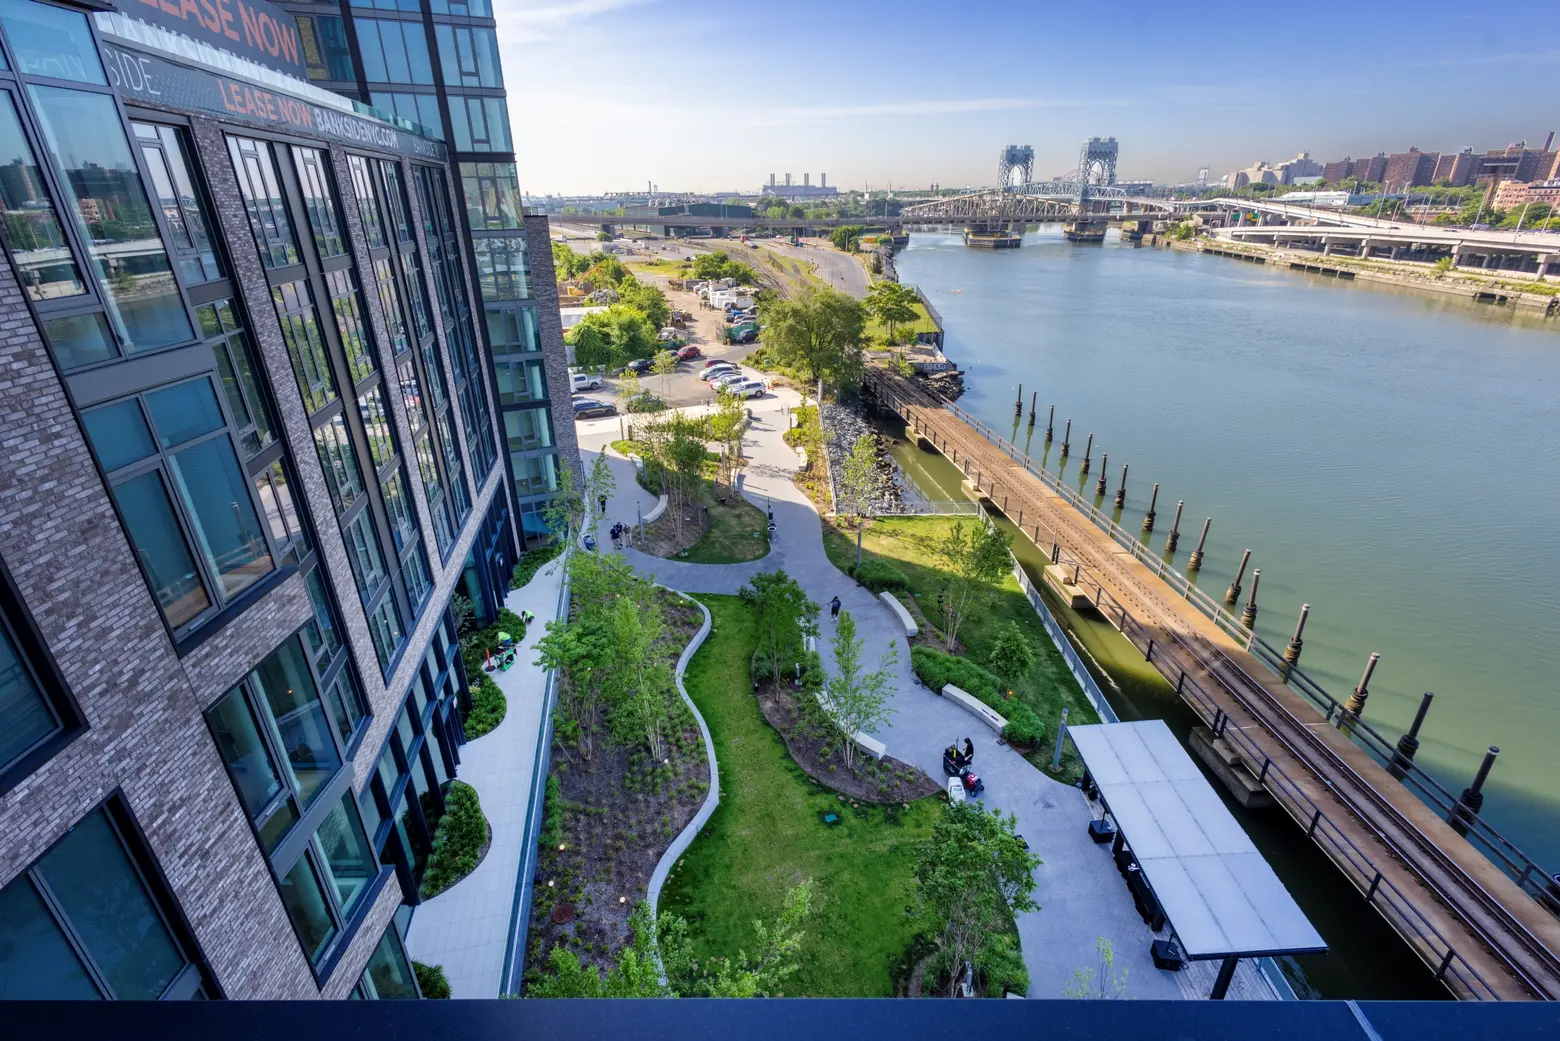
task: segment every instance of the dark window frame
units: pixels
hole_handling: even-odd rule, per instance
[[[86,718],[48,645],[33,619],[5,561],[0,558],[0,624],[11,640],[21,664],[29,673],[56,725],[8,762],[0,763],[0,797],[50,760],[88,729]]]

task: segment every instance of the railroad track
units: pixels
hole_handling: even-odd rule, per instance
[[[935,426],[946,455],[950,450],[981,464],[974,478],[986,485],[986,494],[1019,495],[1026,508],[1025,527],[1041,528],[1075,555],[1077,564],[1093,574],[1095,582],[1110,578],[1113,597],[1138,625],[1156,630],[1188,660],[1175,666],[1192,678],[1215,684],[1263,731],[1285,748],[1296,763],[1320,783],[1342,812],[1353,818],[1390,860],[1401,864],[1425,894],[1445,908],[1517,984],[1537,998],[1560,999],[1560,956],[1531,931],[1511,910],[1378,790],[1312,728],[1317,721],[1300,718],[1226,650],[1192,627],[1182,613],[1101,544],[1074,510],[1047,489],[1019,487],[1030,474],[1017,477],[1003,471],[1023,469],[987,439],[947,412],[940,400],[913,385],[874,376],[872,381],[884,396],[921,413],[917,426]],[[1157,664],[1162,672],[1170,660],[1163,656]],[[1248,764],[1256,774],[1261,763]]]

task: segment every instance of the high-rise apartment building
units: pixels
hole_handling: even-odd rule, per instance
[[[1440,154],[1433,152],[1424,152],[1412,146],[1407,152],[1392,154],[1388,159],[1382,175],[1384,190],[1401,192],[1411,187],[1424,186],[1432,182]]]
[[[1453,187],[1462,187],[1472,183],[1481,166],[1482,156],[1475,154],[1471,148],[1465,148],[1459,153],[1442,153],[1437,160],[1432,179],[1433,184],[1444,184]]]
[[[489,10],[478,4],[313,9],[302,22],[262,0],[103,5],[0,0],[0,362],[5,451],[0,457],[0,998],[314,998],[417,996],[401,939],[460,758],[469,697],[450,604],[461,593],[486,617],[499,607],[518,548],[574,444],[568,411],[555,425],[548,406],[569,400],[545,224],[522,213]],[[375,99],[407,119],[384,118],[325,87]]]

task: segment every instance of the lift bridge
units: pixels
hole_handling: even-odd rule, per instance
[[[904,226],[963,226],[967,245],[983,248],[1011,248],[1019,245],[1025,225],[1053,222],[1063,223],[1066,236],[1073,241],[1102,241],[1108,220],[1150,220],[1171,213],[1169,201],[1130,197],[1116,183],[1117,139],[1094,137],[1083,143],[1077,169],[1057,179],[1037,182],[1033,180],[1033,147],[1009,145],[999,154],[997,187],[904,208],[901,217]]]

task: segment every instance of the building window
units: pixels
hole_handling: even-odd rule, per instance
[[[491,309],[486,311],[486,320],[490,341],[495,355],[538,353],[541,347],[534,311],[528,307],[516,309]]]
[[[387,246],[383,224],[368,165],[369,160],[362,156],[353,154],[348,156],[354,193],[357,203],[365,238],[371,250]]]
[[[377,167],[386,204],[388,220],[398,242],[403,243],[412,242],[414,237],[411,228],[399,164],[386,160],[378,160]]]
[[[82,416],[89,440],[105,471],[132,543],[170,626],[181,630],[217,603],[229,601],[278,566],[266,541],[248,485],[243,476],[209,377],[201,377],[91,410]]]
[[[403,84],[433,84],[434,80],[423,26],[420,21],[406,22],[364,18],[355,19],[365,81],[376,83]]]
[[[500,404],[519,404],[547,399],[544,367],[541,362],[510,360],[503,357],[496,357],[494,367],[496,391]]]
[[[510,163],[460,163],[460,169],[463,191],[470,227],[474,229],[504,230],[521,228],[521,195],[518,184],[515,165]]]
[[[381,111],[422,126],[434,139],[442,141],[445,137],[442,115],[439,110],[437,95],[374,91],[370,95],[370,104]]]
[[[431,0],[431,10],[436,14],[445,14],[481,17],[492,17],[492,11],[488,0]]]
[[[43,645],[27,622],[21,600],[15,593],[7,576],[0,574],[0,791],[9,786],[4,771],[47,745],[52,738],[78,726],[79,720],[58,678],[47,663]],[[4,979],[0,972],[0,997],[3,997]]]
[[[385,931],[369,960],[354,995],[369,1000],[415,999],[420,996],[408,959],[393,923]]]
[[[339,671],[334,681],[327,686],[324,692],[324,699],[343,746],[349,746],[361,725],[367,718],[367,712],[361,696],[351,678],[350,670],[344,668]]]
[[[255,455],[275,441],[274,426],[261,384],[258,368],[247,337],[239,327],[232,300],[223,300],[197,308],[197,317],[203,333],[212,345],[214,358],[228,403],[237,439],[246,458]]]
[[[397,554],[401,553],[409,543],[415,540],[418,531],[406,485],[403,468],[398,466],[380,485]]]
[[[457,87],[503,87],[495,28],[436,24],[435,31],[445,85]]]
[[[533,495],[553,492],[557,490],[558,483],[556,455],[548,454],[539,456],[511,456],[511,462],[513,466],[517,495]]]
[[[459,152],[487,151],[494,152],[508,152],[512,151],[509,120],[506,101],[501,97],[475,97],[449,93],[447,99],[450,107],[451,133],[455,148]]]
[[[409,424],[414,432],[422,428],[427,423],[427,416],[424,407],[421,386],[413,363],[409,358],[399,366],[398,371],[404,406],[408,415]]]
[[[296,17],[308,78],[312,81],[327,81],[355,83],[356,79],[343,19],[333,15],[297,15]]]
[[[413,12],[419,11],[418,0],[351,0],[351,6],[355,8]]]
[[[131,354],[192,340],[194,331],[112,96],[59,87],[35,85],[28,89],[58,174],[97,272],[106,314],[124,352]]]
[[[324,276],[341,345],[354,384],[359,384],[377,371],[374,357],[366,334],[354,277],[351,272],[344,269],[324,272]]]
[[[84,295],[88,291],[66,241],[66,237],[33,151],[25,137],[10,92],[0,91],[0,166],[7,174],[0,178],[0,204],[3,208],[7,244],[30,300],[41,302]],[[71,352],[56,344],[54,354],[66,370],[112,357],[112,352],[99,346],[98,351]]]
[[[323,675],[328,669],[330,663],[342,646],[339,628],[325,587],[321,569],[316,567],[309,571],[306,582],[313,610],[313,618],[305,626],[303,632],[318,671]]]
[[[496,451],[487,401],[479,380],[473,379],[460,390],[460,405],[473,471],[473,478],[479,487],[496,460]]]
[[[0,12],[0,23],[12,48],[20,72],[27,75],[69,80],[94,85],[107,85],[85,17],[79,13],[40,3],[7,3]]]
[[[400,303],[400,298],[394,276],[394,268],[391,259],[383,258],[374,262],[374,273],[380,301],[391,344],[393,355],[397,355],[411,347]]]
[[[308,283],[301,280],[283,284],[272,289],[272,294],[301,396],[308,412],[313,414],[336,400],[337,393]]]
[[[170,244],[185,282],[192,285],[215,281],[223,277],[223,271],[212,242],[210,212],[197,191],[192,171],[195,167],[186,133],[178,128],[135,121],[132,126],[150,175],[164,221],[172,237]]]
[[[339,413],[317,427],[314,432],[317,450],[338,514],[346,513],[365,491],[358,463],[343,416]]]
[[[293,146],[292,154],[307,218],[313,234],[318,256],[323,260],[346,253],[345,240],[337,214],[328,168],[329,158],[318,149]]]
[[[192,956],[192,948],[176,926],[169,897],[141,865],[150,864],[121,807],[112,802],[87,814],[33,865],[0,890],[0,1000],[53,1000],[98,999],[145,1000],[213,997]]]
[[[473,239],[481,297],[485,301],[501,301],[527,299],[532,296],[529,265],[525,239],[520,236],[502,236],[496,237],[480,236]]]
[[[426,290],[417,254],[414,250],[400,254],[406,289],[418,338],[429,343],[434,331],[428,309]]]
[[[270,144],[253,139],[229,136],[228,143],[231,157],[251,227],[263,265],[270,270],[299,264],[300,260],[292,227],[285,205]]]
[[[381,386],[377,385],[358,395],[358,407],[368,441],[369,450],[376,472],[381,470],[391,462],[395,454],[395,449],[391,419],[385,405]]]
[[[553,447],[553,432],[550,414],[546,408],[515,411],[505,411],[503,415],[509,449],[513,452],[518,452]]]
[[[372,514],[363,510],[355,520],[343,528],[343,535],[348,551],[348,556],[360,593],[365,605],[371,602],[387,576],[376,536],[374,532]]]
[[[283,565],[295,565],[310,552],[308,537],[302,526],[294,500],[293,485],[283,460],[279,458],[254,476],[255,487],[272,541]]]
[[[412,605],[414,613],[419,612],[432,593],[432,583],[422,551],[421,547],[414,545],[402,562],[402,569],[406,584],[409,601]]]
[[[376,608],[368,613],[370,633],[382,670],[388,675],[391,664],[404,642],[404,632],[399,610],[393,596],[387,595]]]

